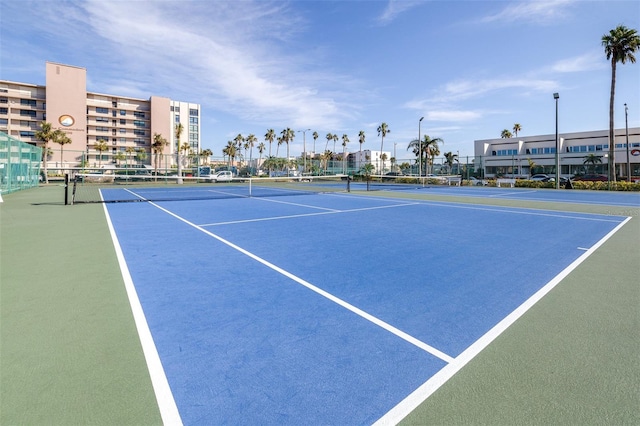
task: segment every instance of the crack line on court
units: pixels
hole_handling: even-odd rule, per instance
[[[188,225],[208,235],[222,243],[258,262],[278,273],[294,281],[321,296],[339,305],[366,320],[378,326],[417,347],[448,363],[452,363],[454,358],[393,326],[320,288],[264,259],[221,237],[185,219],[153,202],[150,202],[150,204]]]

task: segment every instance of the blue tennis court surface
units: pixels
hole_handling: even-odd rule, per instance
[[[364,197],[345,194],[326,194],[283,197],[107,205],[108,213],[183,424],[371,424],[381,419],[417,389],[458,360],[485,335],[568,268],[588,255],[601,240],[624,222],[625,217]]]

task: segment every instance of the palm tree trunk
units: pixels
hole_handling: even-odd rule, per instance
[[[611,88],[610,97],[609,120],[609,148],[608,171],[608,178],[610,182],[615,182],[616,178],[615,169],[614,148],[615,144],[614,127],[614,99],[615,95],[616,73],[616,65],[615,54],[612,57],[612,71]]]

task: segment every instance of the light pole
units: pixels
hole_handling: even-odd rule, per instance
[[[559,149],[558,126],[558,104],[559,94],[554,92],[553,96],[555,100],[556,109],[555,114],[555,144],[556,148],[555,159],[555,165],[556,171],[555,186],[558,190],[560,186],[559,177],[560,179],[560,172],[559,168],[560,164],[559,157],[559,153],[560,147]]]
[[[419,159],[419,168],[418,172],[419,179],[421,176],[421,171],[422,163],[421,158],[422,154],[421,149],[421,122],[423,121],[424,117],[421,117],[419,120],[419,130],[418,141],[419,153],[418,151]]]
[[[625,123],[626,141],[626,145],[627,167],[627,182],[631,182],[631,168],[630,163],[629,144],[628,123],[628,110],[626,102],[624,105],[625,107]]]
[[[303,151],[304,155],[303,162],[304,166],[303,167],[303,173],[306,173],[307,171],[306,160],[307,156],[306,147],[306,131],[310,131],[310,129],[304,129],[306,130],[297,131],[303,133]]]

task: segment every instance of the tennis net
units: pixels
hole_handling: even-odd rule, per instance
[[[351,189],[355,191],[387,191],[414,190],[444,186],[459,185],[460,181],[459,176],[429,176],[425,177],[397,175],[373,175],[368,177],[361,176],[355,179],[351,184]]]
[[[153,176],[143,175],[139,176],[106,174],[77,174],[67,189],[71,194],[67,199],[67,204],[167,201],[236,198],[286,196],[349,191],[349,179],[345,176],[270,177],[234,178],[224,182],[215,182],[206,177]]]

